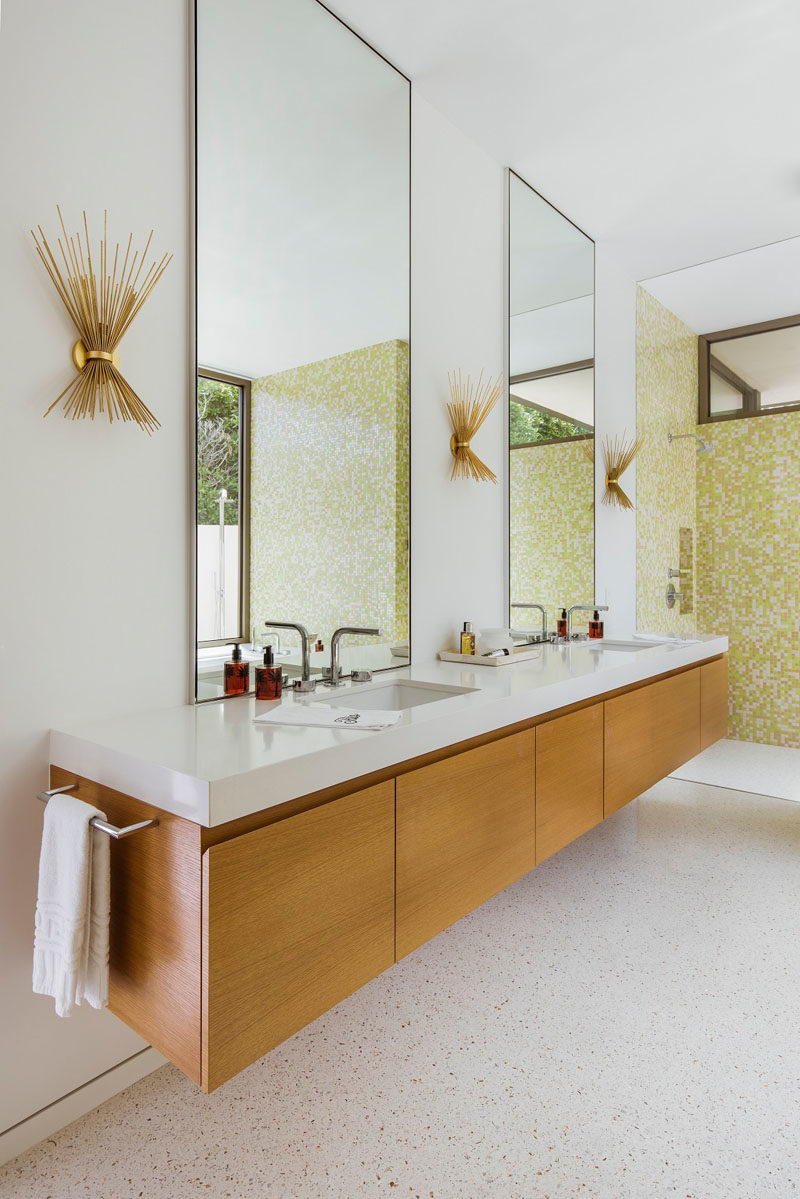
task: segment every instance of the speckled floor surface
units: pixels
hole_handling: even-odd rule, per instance
[[[669,779],[388,972],[208,1098],[170,1066],[163,1068],[0,1170],[0,1196],[18,1199],[180,1199],[184,1196],[311,1199],[390,1195],[442,1199],[602,1197],[606,1199],[763,1199],[800,1194],[800,806]]]
[[[725,739],[718,742],[688,762],[674,773],[672,777],[800,802],[800,749]]]

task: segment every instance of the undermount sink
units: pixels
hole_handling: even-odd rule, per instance
[[[474,688],[456,687],[406,680],[379,682],[354,687],[344,686],[334,694],[329,691],[317,692],[316,701],[336,707],[370,710],[407,710],[414,707],[471,693]]]
[[[654,645],[665,644],[659,642],[629,641],[603,639],[596,641],[591,640],[579,644],[587,645],[590,648],[603,651],[607,650],[621,652],[636,652],[654,647]]]

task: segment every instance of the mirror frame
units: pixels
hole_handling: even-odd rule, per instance
[[[187,420],[188,494],[187,533],[189,550],[187,577],[189,616],[187,623],[187,703],[193,707],[216,703],[235,697],[222,696],[201,700],[197,699],[198,631],[197,606],[197,460],[198,438],[197,403],[197,378],[203,369],[198,360],[198,247],[197,224],[198,202],[198,78],[198,5],[203,0],[190,0],[190,37],[188,74],[189,132],[188,263],[187,296],[190,315],[187,343]],[[408,86],[407,162],[408,170],[408,405],[408,657],[403,666],[412,664],[412,593],[413,565],[411,549],[412,501],[412,420],[411,387],[413,355],[412,332],[412,170],[412,80],[321,0],[313,0],[316,4],[397,74]],[[249,504],[250,445],[245,450],[247,500]],[[247,385],[248,425],[249,421],[249,381],[230,374],[229,381]],[[249,553],[249,508],[243,523]],[[390,665],[374,669],[375,674],[402,668]],[[249,611],[243,627],[249,627]],[[249,603],[249,586],[245,603]]]
[[[566,365],[565,370],[592,365],[594,369],[593,386],[594,448],[592,502],[593,513],[592,528],[592,603],[596,598],[597,576],[596,547],[597,541],[596,483],[597,479],[597,437],[596,333],[597,325],[596,249],[595,240],[512,168],[508,166],[505,171],[504,224],[504,371],[506,382],[504,420],[504,432],[506,483],[504,501],[505,536],[504,603],[504,618],[511,628],[511,535],[510,508],[511,502],[510,433],[511,351],[511,209],[512,179],[516,179],[528,188],[591,243],[593,267],[592,316],[592,359]],[[518,381],[522,376],[514,376]]]

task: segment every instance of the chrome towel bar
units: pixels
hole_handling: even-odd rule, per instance
[[[158,825],[158,819],[151,819],[120,828],[98,817],[94,817],[90,822],[91,826],[105,833],[116,840],[125,838],[140,830]],[[71,791],[77,788],[77,783],[55,788],[38,793],[37,798],[46,805],[52,796],[61,793]]]

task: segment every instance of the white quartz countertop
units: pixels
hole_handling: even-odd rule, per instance
[[[497,668],[431,661],[374,676],[376,683],[407,679],[473,689],[468,693],[424,704],[404,712],[398,724],[380,731],[258,724],[253,718],[275,706],[249,697],[234,697],[218,702],[147,711],[72,728],[50,731],[50,762],[204,826],[215,826],[441,748],[727,652],[727,637],[703,637],[696,642],[661,644],[630,651],[603,649],[603,642],[540,646],[536,658]],[[290,704],[304,702],[290,693],[280,702]],[[321,687],[311,699],[324,702],[327,692]],[[349,684],[343,684],[336,693],[345,696]]]

